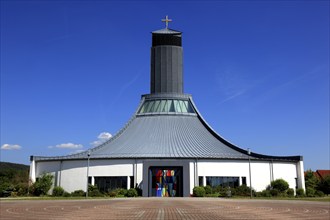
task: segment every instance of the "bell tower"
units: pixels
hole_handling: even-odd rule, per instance
[[[166,28],[152,32],[151,62],[151,75],[150,92],[151,94],[168,93],[183,94],[183,60],[182,37],[182,32],[174,30],[168,28],[168,22],[173,21],[167,17],[161,20],[166,23]]]

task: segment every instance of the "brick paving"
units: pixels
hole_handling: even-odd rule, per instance
[[[160,219],[236,219],[321,219],[330,220],[330,202],[323,202],[271,200],[248,200],[211,198],[123,198],[121,199],[99,199],[77,200],[22,200],[0,201],[0,220],[15,219],[53,219],[55,220],[62,219]]]

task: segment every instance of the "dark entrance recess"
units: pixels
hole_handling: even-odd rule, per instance
[[[149,196],[156,197],[182,197],[183,195],[183,180],[182,175],[183,177],[182,167],[150,167],[149,170]]]

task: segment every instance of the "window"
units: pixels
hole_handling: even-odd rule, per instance
[[[162,99],[160,100],[149,100],[145,101],[138,112],[139,113],[155,113],[166,112],[185,113],[195,113],[191,104],[188,100],[184,100],[166,99]]]
[[[242,185],[247,185],[246,182],[246,177],[241,177],[242,183]]]
[[[134,176],[130,176],[130,188],[134,188]]]
[[[212,187],[220,186],[225,187],[229,186],[232,187],[238,187],[239,185],[239,177],[206,177],[206,185],[210,185]]]
[[[199,186],[203,186],[203,176],[199,176]]]
[[[127,188],[127,177],[125,176],[121,176],[123,177],[95,177],[95,184],[101,192],[108,192],[115,189],[120,188],[128,189]]]

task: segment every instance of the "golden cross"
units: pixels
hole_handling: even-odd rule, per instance
[[[168,15],[166,15],[165,19],[162,19],[161,21],[166,23],[166,28],[168,28],[168,22],[172,22],[172,19],[168,19]]]

